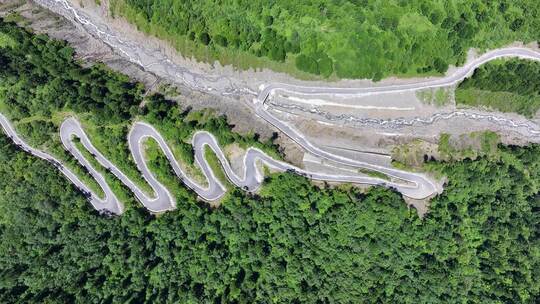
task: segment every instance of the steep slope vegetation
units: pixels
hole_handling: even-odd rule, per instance
[[[540,108],[540,62],[516,59],[510,60],[501,60],[490,62],[478,68],[471,77],[464,80],[458,87],[456,91],[456,101],[458,105],[461,104],[471,106],[484,106],[505,112],[514,112],[528,117],[532,117],[537,113]]]
[[[17,149],[6,136],[0,134],[0,302],[5,303],[116,303],[120,302],[201,303],[401,303],[538,303],[540,299],[540,146],[499,148],[496,152],[480,159],[445,163],[432,162],[427,165],[449,178],[444,193],[433,199],[429,213],[421,220],[394,191],[375,187],[365,192],[352,188],[316,187],[304,178],[288,174],[272,175],[258,195],[247,195],[241,190],[232,191],[216,210],[197,202],[194,194],[181,185],[172,174],[163,155],[149,152],[150,166],[168,185],[174,184],[179,209],[154,217],[127,196],[127,210],[122,216],[109,218],[98,214],[78,191],[52,166]],[[72,59],[65,44],[34,35],[8,24],[1,24],[0,29],[12,41],[0,47],[0,58],[5,68],[0,71],[0,100],[3,110],[11,108],[20,125],[27,125],[25,133],[36,142],[51,140],[55,121],[48,116],[63,111],[77,112],[74,102],[94,116],[88,121],[100,126],[110,120],[121,124],[123,115],[129,117],[140,99],[137,87],[116,74],[110,74],[100,66],[82,70]],[[155,95],[140,114],[165,124],[171,135],[181,138],[195,128],[205,125],[196,114],[189,120],[173,105]],[[231,132],[225,120],[207,118],[208,125],[225,141],[254,142]],[[118,146],[112,145],[111,155],[122,158],[123,134],[108,134]],[[110,103],[124,105],[109,110]]]
[[[244,68],[252,66],[265,66],[294,73],[300,71],[324,77],[336,76],[342,78],[371,78],[377,80],[389,75],[411,75],[441,73],[446,71],[448,64],[462,64],[469,47],[491,48],[515,41],[537,41],[540,33],[539,17],[540,3],[534,0],[516,1],[439,0],[391,1],[357,0],[272,1],[156,0],[111,0],[112,14],[124,16],[144,31],[171,41],[186,56],[195,56],[203,60],[218,59],[227,64],[231,63]]]

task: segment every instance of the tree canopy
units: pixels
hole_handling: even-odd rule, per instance
[[[176,179],[178,209],[156,216],[150,214],[129,195],[124,196],[127,209],[122,216],[106,217],[93,210],[82,194],[50,164],[19,150],[2,133],[0,142],[0,303],[118,303],[162,302],[167,303],[370,303],[539,303],[540,296],[540,146],[502,147],[488,156],[449,162],[429,162],[430,169],[448,177],[445,192],[431,200],[430,212],[421,220],[397,192],[377,186],[364,191],[348,186],[334,188],[314,185],[307,179],[287,173],[270,175],[258,194],[251,195],[234,188],[222,201],[221,207],[213,209],[201,202]],[[206,128],[218,134],[220,142],[256,144],[255,139],[233,133],[225,118],[216,118],[200,112],[183,111],[159,95],[150,97],[145,108],[138,108],[142,95],[140,86],[100,66],[84,69],[71,59],[72,50],[63,43],[30,33],[10,24],[0,22],[0,32],[8,43],[0,44],[0,59],[6,68],[0,70],[0,109],[15,119],[17,129],[34,143],[60,153],[64,149],[54,147],[58,117],[70,112],[85,118],[93,142],[111,159],[127,168],[130,162],[125,153],[125,129],[128,122],[141,117],[150,121],[160,121],[167,130],[165,137],[187,138],[193,129]],[[173,179],[162,157],[152,155],[149,167],[161,178]],[[270,143],[260,144],[271,150]],[[183,146],[173,141],[175,147]]]
[[[473,75],[460,83],[456,91],[456,103],[472,106],[485,106],[505,112],[512,112],[524,115],[528,117],[532,117],[537,113],[540,108],[540,62],[522,59],[512,59],[508,60],[499,60],[490,62],[481,66],[475,70]]]
[[[191,198],[182,200],[177,210],[155,217],[142,208],[130,207],[123,216],[105,218],[93,210],[80,193],[50,165],[15,149],[4,136],[0,136],[0,267],[0,300],[5,303],[20,302],[112,302],[251,303],[378,303],[383,302],[406,303],[461,302],[484,303],[536,303],[539,299],[540,260],[539,223],[540,147],[501,148],[499,159],[482,159],[430,164],[449,177],[445,192],[433,200],[428,214],[421,220],[395,191],[374,187],[366,193],[344,188],[333,189],[315,187],[304,178],[288,174],[272,175],[266,182],[259,196],[250,196],[239,190],[234,191],[218,209],[210,209]]]
[[[516,41],[534,42],[539,39],[540,27],[537,21],[540,5],[538,1],[530,0],[518,1],[496,0],[416,0],[412,1],[340,0],[331,1],[323,0],[277,1],[239,0],[216,1],[212,0],[111,0],[111,11],[137,24],[139,29],[172,41],[186,57],[194,55],[202,59],[228,61],[231,56],[245,57],[235,63],[255,62],[244,55],[263,57],[274,62],[265,66],[276,68],[278,61],[298,70],[327,77],[334,75],[341,78],[371,78],[376,80],[389,75],[403,74],[410,75],[445,72],[450,64],[459,64],[464,61],[468,50],[473,47],[484,49],[497,47]],[[209,59],[207,49],[214,50]]]

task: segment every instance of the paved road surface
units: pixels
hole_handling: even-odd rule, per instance
[[[128,139],[130,148],[139,169],[155,192],[153,197],[149,197],[134,185],[130,180],[99,153],[90,143],[79,124],[73,119],[66,120],[61,129],[62,140],[64,144],[83,165],[90,166],[70,141],[71,135],[80,137],[85,148],[95,155],[98,162],[106,167],[134,192],[137,197],[149,210],[159,212],[175,208],[175,203],[167,189],[156,180],[146,166],[142,155],[141,142],[146,137],[155,138],[171,163],[177,175],[192,189],[205,199],[214,200],[223,195],[224,188],[214,176],[205,159],[203,146],[208,145],[216,152],[228,177],[237,186],[253,190],[259,186],[262,178],[255,165],[257,159],[278,170],[294,170],[314,179],[383,185],[394,187],[408,197],[420,199],[442,191],[428,176],[362,162],[324,151],[310,142],[299,132],[267,111],[266,101],[276,91],[290,92],[305,95],[314,94],[334,97],[342,95],[363,95],[441,87],[454,84],[473,72],[476,67],[488,61],[503,57],[516,57],[540,60],[540,54],[528,48],[506,48],[491,51],[457,69],[451,75],[427,81],[407,84],[358,88],[316,87],[277,83],[264,86],[258,94],[246,87],[242,87],[242,81],[221,76],[197,74],[184,67],[175,64],[157,50],[148,50],[142,45],[125,40],[106,25],[102,24],[74,8],[68,0],[36,0],[36,2],[64,16],[83,27],[91,35],[103,41],[123,57],[158,75],[193,88],[221,95],[235,94],[249,96],[254,96],[252,105],[256,114],[277,128],[313,155],[348,165],[376,171],[405,181],[404,183],[396,184],[380,179],[362,176],[331,175],[314,172],[305,172],[291,165],[274,160],[258,150],[252,148],[247,151],[244,161],[244,169],[243,176],[235,175],[212,135],[204,132],[197,133],[193,139],[196,161],[201,167],[208,180],[208,189],[199,186],[183,173],[166,144],[157,131],[150,126],[142,123],[134,124]],[[103,201],[90,192],[92,204],[98,209],[105,209],[117,214],[121,212],[121,206],[104,181],[102,176],[94,170],[89,169],[107,195]],[[3,116],[2,125],[7,133],[32,154],[56,163],[51,156],[31,148],[18,138]],[[57,164],[68,178],[86,193],[90,191],[70,171]],[[500,120],[496,117],[487,117],[495,122]]]
[[[108,185],[103,175],[97,171],[85,157],[73,142],[73,138],[79,138],[82,144],[100,165],[113,174],[132,191],[140,202],[149,210],[153,212],[161,212],[173,209],[177,206],[174,198],[165,186],[160,183],[149,169],[143,156],[143,142],[147,139],[154,139],[158,144],[171,164],[177,176],[182,180],[185,185],[193,190],[202,198],[209,201],[218,200],[227,190],[215,176],[205,157],[205,147],[212,149],[216,154],[227,176],[233,184],[247,191],[256,191],[264,180],[257,164],[263,164],[277,171],[292,171],[316,180],[381,185],[395,188],[404,193],[410,193],[413,197],[418,191],[417,185],[405,183],[401,184],[390,182],[379,178],[357,175],[333,175],[306,171],[284,162],[275,160],[257,148],[249,148],[244,156],[242,174],[238,174],[231,167],[213,135],[204,131],[200,131],[194,134],[192,141],[195,153],[196,164],[201,168],[208,182],[206,188],[200,185],[184,173],[174,156],[171,150],[157,130],[149,124],[138,122],[133,125],[128,136],[128,144],[138,168],[153,190],[152,196],[148,195],[142,190],[94,147],[78,121],[73,118],[67,118],[60,127],[60,137],[65,149],[70,152],[97,182],[103,190],[105,198],[101,198],[76,176],[72,171],[51,155],[33,148],[19,137],[6,117],[0,114],[0,123],[5,133],[12,139],[15,144],[25,151],[52,163],[73,183],[87,196],[95,209],[117,214],[123,213],[123,206]]]
[[[540,60],[540,53],[527,48],[514,47],[492,50],[456,69],[452,74],[442,78],[433,78],[429,80],[399,85],[381,85],[375,84],[371,87],[357,88],[344,88],[319,86],[315,87],[289,84],[285,83],[277,83],[267,84],[260,92],[254,92],[244,80],[219,75],[196,73],[188,67],[181,66],[173,62],[164,54],[160,50],[152,49],[148,46],[129,40],[121,33],[116,32],[107,25],[104,19],[99,16],[90,15],[81,11],[71,4],[75,0],[34,0],[38,4],[63,16],[82,27],[90,35],[102,41],[123,57],[130,61],[155,74],[175,82],[179,82],[194,89],[221,95],[237,94],[242,95],[257,95],[259,100],[265,101],[269,94],[276,90],[292,92],[296,94],[356,95],[375,94],[440,87],[455,84],[470,74],[477,66],[494,59],[506,57],[518,57],[528,59]]]
[[[94,208],[98,210],[104,210],[116,214],[122,213],[122,206],[100,174],[90,166],[88,162],[81,157],[83,166],[85,166],[89,169],[89,173],[94,177],[105,193],[105,198],[101,199],[67,167],[61,164],[61,162],[52,156],[42,151],[33,148],[22,139],[19,137],[6,117],[0,113],[0,124],[5,133],[11,138],[15,145],[16,145],[23,150],[35,156],[45,160],[51,163],[63,173],[75,186],[81,190],[90,201]]]
[[[490,61],[502,58],[519,58],[540,61],[540,53],[529,48],[517,47],[511,47],[507,48],[497,49],[485,53],[479,57],[468,62],[463,66],[458,68],[451,74],[444,77],[433,79],[427,81],[396,85],[387,85],[357,88],[351,87],[346,87],[304,86],[282,83],[273,83],[266,86],[258,94],[257,99],[265,102],[271,94],[276,91],[289,92],[294,94],[315,95],[327,95],[334,96],[338,95],[347,96],[361,96],[373,94],[396,93],[396,92],[413,91],[425,89],[451,86],[456,84],[473,73],[476,68]]]

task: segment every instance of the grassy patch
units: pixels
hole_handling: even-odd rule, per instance
[[[431,89],[423,90],[416,92],[417,97],[425,104],[433,105],[437,107],[442,107],[447,105],[452,102],[453,94],[453,90],[449,88],[439,88],[435,89]]]
[[[357,170],[359,171],[357,172],[365,174],[371,177],[378,178],[385,180],[390,180],[388,176],[386,174],[376,171],[361,168]]]
[[[173,194],[176,199],[177,203],[181,202],[192,201],[194,196],[192,191],[183,185],[182,181],[177,177],[170,163],[154,139],[149,139],[144,142],[145,154],[149,170],[153,173],[157,180],[161,183]]]
[[[486,107],[503,112],[509,112],[521,114],[529,118],[534,116],[540,108],[540,96],[525,96],[509,92],[495,92],[478,89],[458,89],[456,92],[456,100],[458,105],[464,105],[474,107]]]
[[[490,131],[483,131],[481,132],[474,132],[467,134],[462,134],[459,136],[454,136],[444,133],[440,135],[438,149],[440,160],[451,161],[459,161],[465,159],[476,159],[480,157],[486,156],[490,158],[497,158],[498,145],[500,142],[500,136],[494,132]]]
[[[221,183],[224,186],[229,190],[233,189],[235,186],[231,183],[226,174],[223,168],[219,159],[213,151],[207,146],[205,146],[204,150],[204,154],[205,158],[214,174],[216,177]]]
[[[101,165],[90,153],[83,145],[77,137],[73,141],[76,147],[87,160],[93,168],[101,174],[104,178],[106,182],[117,197],[120,201],[124,203],[132,201],[133,196],[130,190],[113,174]],[[102,193],[101,187],[99,188]]]

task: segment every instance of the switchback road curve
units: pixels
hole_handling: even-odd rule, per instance
[[[144,141],[148,139],[155,140],[170,163],[175,173],[182,182],[204,199],[208,201],[219,200],[227,190],[216,177],[205,157],[205,148],[209,147],[217,156],[229,180],[235,185],[247,191],[256,191],[264,180],[259,164],[264,165],[276,171],[290,171],[313,179],[334,182],[348,182],[358,184],[380,185],[394,188],[406,195],[415,198],[423,198],[427,194],[431,194],[431,189],[426,189],[424,193],[418,189],[424,189],[421,184],[412,179],[412,183],[397,183],[378,178],[359,175],[334,175],[307,171],[281,161],[275,160],[257,148],[248,148],[244,156],[242,170],[240,174],[234,171],[213,135],[204,131],[199,131],[194,134],[192,142],[195,153],[195,162],[201,169],[207,181],[207,186],[202,186],[185,174],[165,140],[155,128],[145,122],[137,122],[133,124],[127,138],[129,147],[136,164],[146,182],[151,186],[153,192],[150,196],[142,190],[128,177],[106,158],[93,145],[80,124],[75,118],[67,118],[60,126],[60,138],[65,149],[71,153],[96,181],[104,193],[103,199],[94,192],[75,174],[59,160],[50,154],[32,147],[20,138],[9,121],[4,115],[0,114],[0,124],[3,130],[19,148],[35,156],[50,162],[57,168],[78,188],[82,191],[96,210],[103,211],[114,214],[122,214],[123,206],[107,183],[104,176],[95,168],[74,143],[73,139],[78,138],[84,147],[100,165],[118,178],[124,185],[130,189],[145,208],[152,212],[162,212],[173,209],[177,206],[174,197],[164,185],[159,182],[147,166],[144,157]]]
[[[491,60],[506,57],[516,57],[535,60],[540,60],[540,54],[532,49],[516,47],[499,49],[490,51],[460,67],[447,76],[439,78],[430,78],[429,80],[396,85],[375,85],[368,87],[339,87],[309,86],[280,83],[274,83],[262,86],[257,94],[251,88],[253,83],[247,84],[246,81],[229,77],[194,72],[187,68],[174,63],[159,51],[123,38],[121,34],[114,31],[99,17],[88,15],[76,8],[67,0],[36,0],[37,3],[60,14],[80,26],[91,35],[107,44],[122,57],[161,77],[183,84],[195,90],[203,91],[218,95],[226,95],[235,94],[245,96],[253,100],[251,104],[256,114],[277,128],[297,143],[304,149],[313,155],[351,166],[364,168],[382,173],[409,182],[396,188],[405,195],[414,198],[424,198],[440,191],[439,187],[428,176],[362,162],[327,152],[314,145],[293,127],[275,117],[268,111],[266,103],[273,93],[278,91],[304,95],[326,95],[333,97],[356,95],[383,94],[391,92],[408,91],[449,86],[455,84],[472,73],[476,67]],[[310,173],[314,179],[321,179],[351,181],[351,177],[332,177],[322,174]],[[362,180],[369,184],[381,184],[381,180]],[[217,185],[210,184],[211,189],[223,189]],[[294,167],[282,163],[284,170]],[[137,151],[129,142],[133,152]],[[146,169],[139,167],[143,174]],[[445,117],[453,117],[451,112]],[[492,121],[500,121],[495,116]],[[209,174],[212,172],[206,172],[203,165],[203,172]],[[211,193],[216,193],[220,190],[212,190]],[[203,196],[205,191],[199,189]]]

